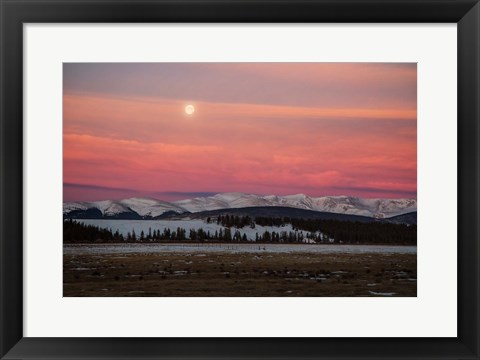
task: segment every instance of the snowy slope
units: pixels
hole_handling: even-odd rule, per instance
[[[85,211],[89,209],[99,209],[104,217],[114,217],[119,214],[126,213],[135,213],[142,217],[156,217],[168,212],[174,212],[179,214],[189,212],[193,213],[214,210],[234,208],[280,206],[316,211],[363,216],[378,218],[386,218],[416,211],[417,207],[416,199],[365,199],[348,196],[336,196],[312,197],[302,194],[282,196],[270,195],[265,196],[241,193],[221,193],[213,196],[182,200],[171,203],[154,199],[134,198],[115,201],[110,200],[94,202],[70,202],[64,203],[63,211],[65,216],[72,211]]]
[[[109,200],[93,202],[66,202],[63,206],[63,212],[65,216],[72,211],[79,210],[97,209],[106,217],[114,217],[117,215],[124,213],[135,213],[143,217],[155,217],[171,211],[179,213],[185,213],[186,210],[174,204],[154,199],[140,198],[131,198],[117,201]]]
[[[131,198],[129,199],[121,200],[119,203],[129,208],[137,213],[141,216],[154,217],[164,214],[165,212],[172,211],[179,213],[187,212],[183,208],[174,204],[163,201],[153,199],[143,198]]]
[[[90,206],[91,205],[87,202],[64,202],[63,205],[63,213],[64,215],[69,213],[72,211],[83,210],[87,210]]]
[[[197,212],[229,208],[237,208],[261,206],[282,206],[309,210],[345,214],[358,215],[379,218],[394,216],[416,211],[416,199],[364,199],[348,196],[340,196],[312,197],[302,194],[282,196],[271,195],[263,196],[240,193],[226,193],[208,197],[204,197],[178,201],[174,203],[191,212]]]

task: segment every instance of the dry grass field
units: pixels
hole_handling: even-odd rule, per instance
[[[69,297],[114,297],[135,296],[176,297],[199,296],[274,297],[292,296],[343,297],[378,296],[417,296],[417,273],[416,254],[335,254],[285,253],[215,253],[166,253],[144,254],[140,253],[118,254],[64,255],[64,296]]]

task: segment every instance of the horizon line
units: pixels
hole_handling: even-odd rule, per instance
[[[63,187],[74,187],[93,190],[116,191],[128,191],[138,193],[139,195],[119,197],[104,198],[100,200],[63,200],[63,203],[68,202],[86,202],[111,201],[118,201],[135,198],[142,199],[150,199],[172,203],[179,201],[205,197],[211,197],[216,195],[229,194],[236,194],[253,195],[262,197],[271,196],[275,196],[284,197],[300,195],[306,196],[311,198],[334,197],[350,197],[362,199],[417,199],[417,194],[407,195],[412,192],[406,191],[395,191],[379,189],[363,188],[343,187],[343,189],[374,192],[397,193],[405,193],[406,196],[392,197],[378,197],[366,196],[350,195],[344,192],[330,195],[311,195],[303,192],[280,195],[272,193],[266,194],[238,191],[225,191],[221,192],[203,191],[192,191],[188,192],[174,191],[165,191],[161,192],[149,191],[143,191],[135,189],[125,188],[116,188],[94,185],[86,184],[64,183]],[[181,198],[173,201],[168,201],[156,196],[156,195],[177,196],[185,196],[185,198]],[[146,195],[141,195],[143,193]]]

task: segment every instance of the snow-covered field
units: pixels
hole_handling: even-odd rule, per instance
[[[194,256],[202,256],[202,254],[216,252],[239,253],[298,253],[355,254],[416,254],[417,249],[416,246],[394,246],[372,245],[333,245],[283,244],[193,244],[145,244],[106,244],[64,245],[64,255],[71,255],[113,254],[140,253],[138,254],[159,253],[190,253]]]
[[[150,228],[152,232],[155,230],[163,232],[165,228],[176,231],[178,227],[185,229],[187,237],[189,236],[189,230],[193,229],[197,230],[201,228],[206,232],[210,231],[212,235],[217,231],[225,228],[214,221],[209,223],[200,219],[164,220],[92,220],[82,219],[77,221],[89,225],[93,225],[102,228],[110,229],[114,232],[118,230],[122,234],[126,236],[129,231],[131,234],[133,229],[138,237],[142,231],[147,235]],[[247,227],[239,229],[241,236],[245,234],[248,240],[254,241],[257,233],[262,236],[266,231],[284,232],[288,233],[293,230],[292,226],[289,224],[281,227],[271,226],[262,226],[256,225],[254,229]],[[238,229],[231,228],[232,235]],[[305,236],[308,232],[303,232]]]

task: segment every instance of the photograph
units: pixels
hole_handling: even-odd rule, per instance
[[[237,62],[80,63],[64,62],[63,72],[63,297],[417,297],[417,63]]]

